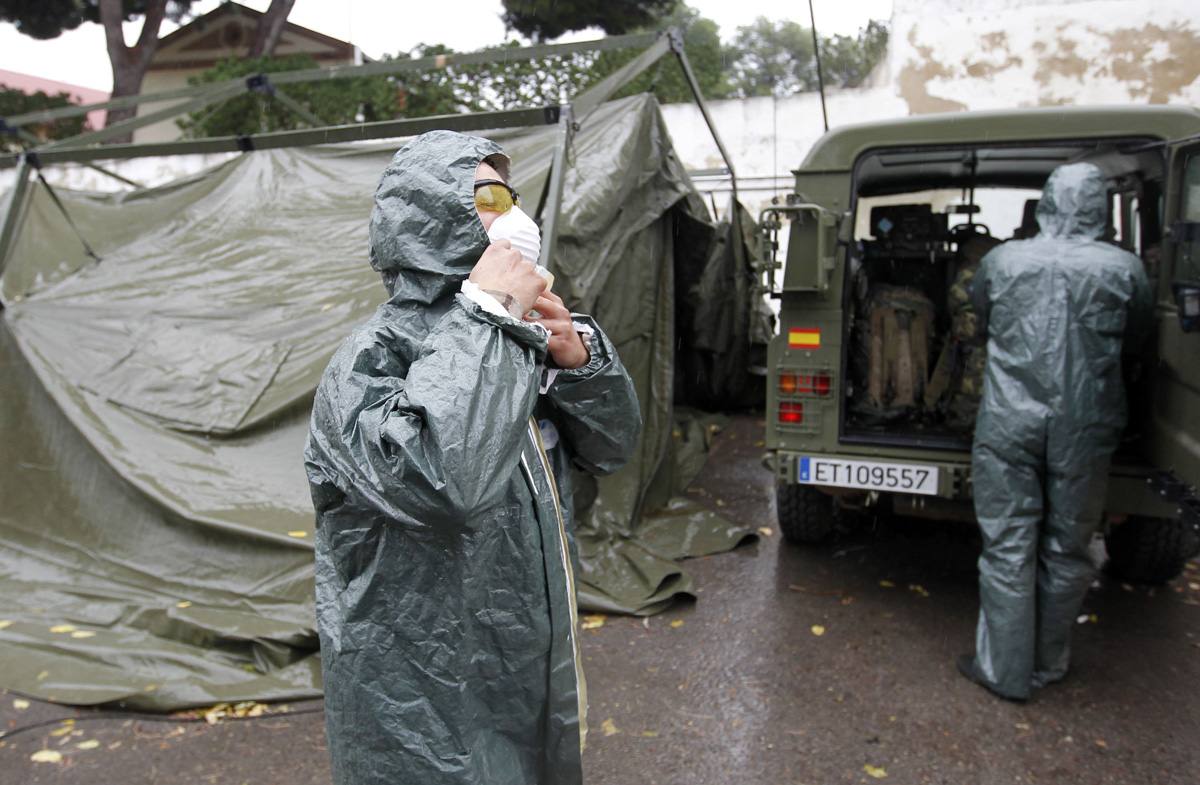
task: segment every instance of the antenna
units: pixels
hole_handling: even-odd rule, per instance
[[[812,0],[808,0],[810,15],[811,28],[815,55],[819,89],[824,127],[825,132],[829,131],[828,118],[826,108],[826,102],[824,90],[822,70],[819,49],[819,41],[815,21]]]

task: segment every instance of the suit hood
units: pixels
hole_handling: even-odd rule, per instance
[[[473,185],[477,166],[486,158],[498,157],[501,171],[507,169],[507,160],[498,144],[483,138],[442,130],[421,134],[399,149],[383,172],[375,195],[369,228],[371,267],[380,272],[392,303],[412,302],[430,304],[457,290],[490,242],[475,209]]]
[[[1078,237],[1096,240],[1103,236],[1107,223],[1107,187],[1102,171],[1091,163],[1075,163],[1058,167],[1052,172],[1045,185],[1036,213],[1040,231],[1039,237],[1048,238]]]

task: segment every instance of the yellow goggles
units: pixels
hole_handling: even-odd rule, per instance
[[[482,180],[474,182],[474,201],[477,208],[483,211],[502,213],[506,212],[520,203],[518,193],[504,182],[497,180]]]

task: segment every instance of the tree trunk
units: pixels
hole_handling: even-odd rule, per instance
[[[271,4],[259,19],[253,42],[248,57],[255,58],[273,55],[295,0],[271,0]]]
[[[107,47],[113,75],[112,98],[140,94],[143,78],[158,45],[158,35],[165,12],[167,0],[147,0],[141,33],[137,41],[132,47],[125,44],[122,29],[122,0],[99,0],[99,16],[105,31]],[[106,127],[136,116],[137,107],[131,107],[109,110],[106,114]],[[108,140],[108,143],[126,143],[132,141],[132,132]]]

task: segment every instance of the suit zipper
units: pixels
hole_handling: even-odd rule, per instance
[[[548,482],[555,512],[559,535],[560,555],[567,584],[568,603],[570,626],[569,635],[577,684],[577,693],[580,741],[582,749],[586,738],[586,687],[581,667],[581,654],[577,638],[578,620],[578,613],[574,575],[569,553],[563,515],[555,477],[548,458],[537,422],[530,416],[529,423],[529,430]]]

